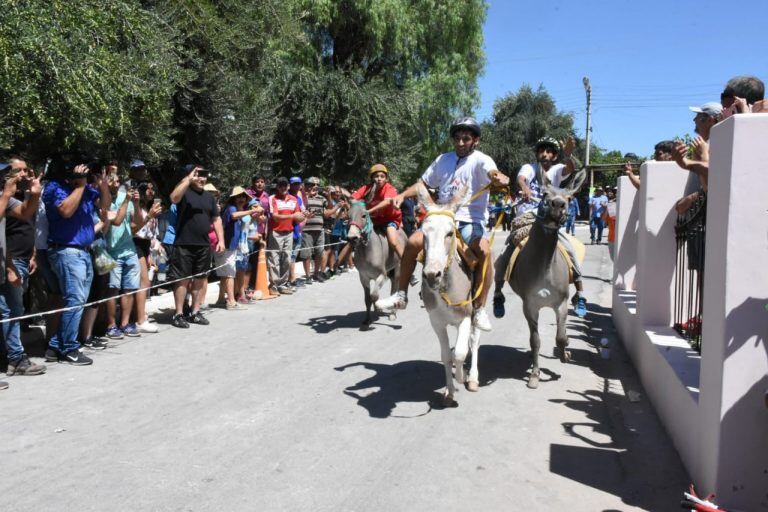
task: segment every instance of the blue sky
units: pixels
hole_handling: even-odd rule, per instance
[[[726,81],[735,75],[752,74],[768,82],[768,38],[763,20],[767,0],[738,1],[640,0],[590,0],[550,1],[489,0],[490,5],[484,30],[486,61],[485,71],[479,82],[482,102],[476,112],[479,119],[491,118],[494,101],[526,84],[536,87],[541,84],[553,95],[559,109],[575,114],[575,125],[580,136],[585,134],[585,95],[581,77],[588,76],[593,88],[593,142],[601,147],[650,156],[654,144],[660,140],[693,132],[692,115],[687,106],[717,100]]]

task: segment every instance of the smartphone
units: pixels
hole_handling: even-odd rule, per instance
[[[160,198],[155,198],[153,201],[153,205],[163,204],[162,203],[162,199]]]
[[[197,176],[202,178],[203,177],[207,178],[208,176],[209,178],[209,171],[205,169],[202,169],[197,171]]]

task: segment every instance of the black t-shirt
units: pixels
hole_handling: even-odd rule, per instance
[[[176,227],[176,235],[174,245],[179,246],[206,246],[210,244],[208,234],[215,218],[219,216],[219,211],[214,197],[206,191],[199,191],[189,188],[177,206],[178,216]]]
[[[35,242],[35,228],[32,222],[9,216],[6,220],[6,244],[8,253],[11,257],[32,258]]]

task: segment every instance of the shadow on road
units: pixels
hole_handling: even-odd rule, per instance
[[[380,363],[362,362],[351,363],[334,369],[341,372],[349,368],[361,367],[376,373],[372,376],[364,379],[355,384],[344,389],[344,394],[356,399],[358,404],[367,410],[370,416],[375,418],[404,417],[392,414],[395,408],[401,402],[423,403],[429,406],[427,411],[414,417],[422,416],[434,409],[441,409],[442,396],[438,391],[445,386],[445,374],[442,364],[430,361],[412,360],[389,365]],[[368,389],[379,389],[368,393]]]
[[[330,315],[310,318],[305,322],[300,322],[299,325],[304,325],[309,327],[319,334],[326,334],[334,331],[338,329],[353,329],[364,330],[362,326],[365,315],[364,310],[343,315]],[[376,329],[376,326],[384,326],[396,330],[402,329],[402,325],[379,323],[375,320],[367,330],[371,331]],[[374,313],[374,318],[378,319]]]
[[[530,351],[511,347],[496,345],[481,345],[479,351],[479,360],[478,365],[480,380],[480,386],[487,386],[499,379],[513,379],[527,381],[531,362]],[[540,367],[541,377],[540,383],[544,383],[558,380],[562,376],[544,367]]]

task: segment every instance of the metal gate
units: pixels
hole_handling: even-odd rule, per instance
[[[699,197],[690,209],[682,215],[678,216],[675,228],[677,247],[677,254],[675,271],[674,302],[673,306],[674,316],[674,329],[689,342],[692,348],[699,352],[701,351],[701,335],[705,244],[706,232],[706,195],[705,191],[699,191]]]

